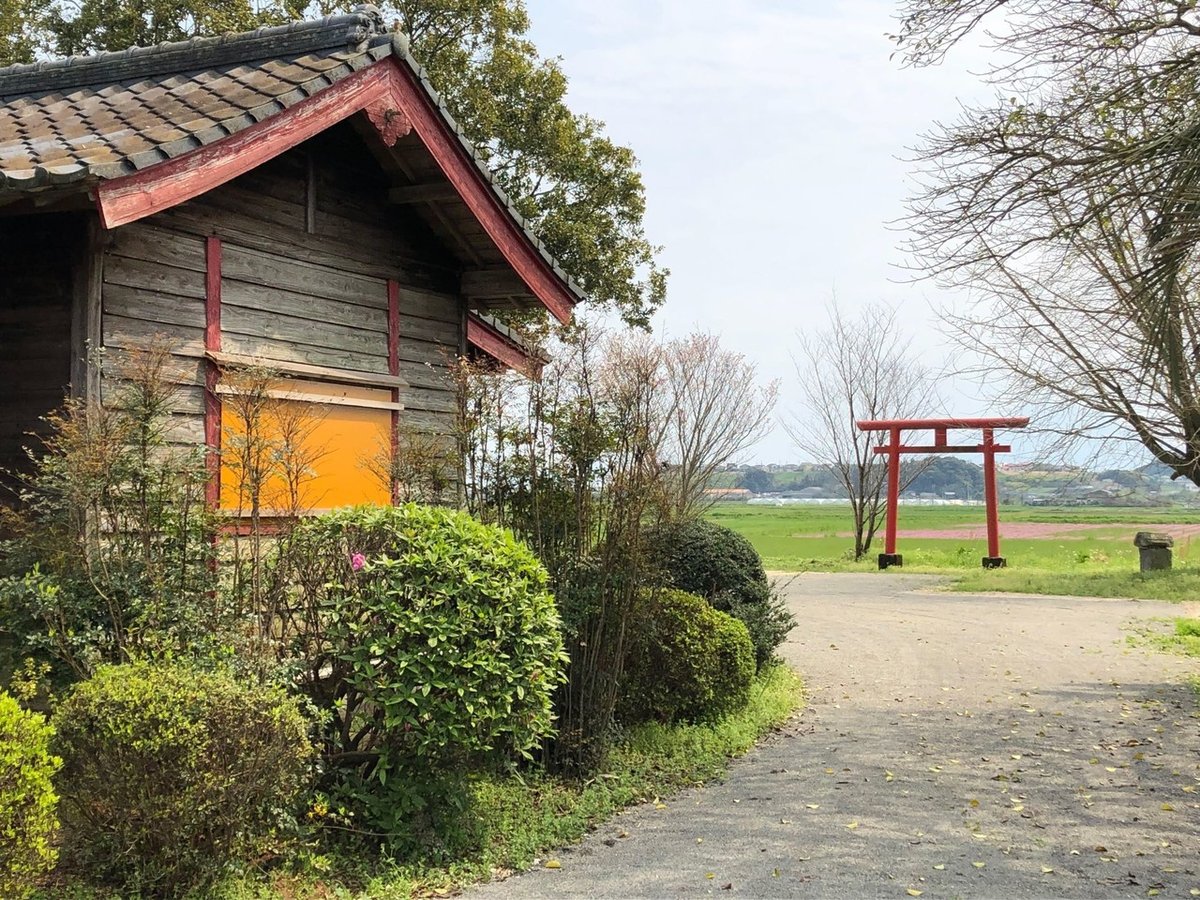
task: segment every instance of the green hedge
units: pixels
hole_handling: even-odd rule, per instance
[[[0,897],[15,898],[26,896],[35,885],[38,878],[53,867],[57,856],[53,841],[58,825],[56,814],[57,798],[52,783],[52,777],[62,762],[48,751],[52,730],[41,715],[23,710],[13,697],[0,691]]]
[[[401,850],[420,830],[439,831],[434,819],[454,806],[439,774],[465,766],[524,758],[552,731],[552,701],[566,665],[558,615],[543,566],[511,533],[452,510],[410,504],[393,507],[357,507],[318,517],[301,524],[291,556],[302,561],[294,575],[308,608],[322,611],[321,657],[309,659],[304,687],[315,704],[332,715],[324,746],[331,809],[341,804],[353,817],[348,824]]]
[[[780,596],[772,589],[759,554],[744,536],[715,522],[700,519],[661,525],[646,531],[647,562],[655,569],[666,584],[705,598],[717,609],[729,613],[746,625],[754,648],[756,666],[761,669],[773,660],[777,649],[797,622]]]
[[[307,722],[294,701],[275,688],[239,684],[227,676],[173,666],[141,663],[100,668],[93,678],[75,686],[55,711],[56,749],[65,759],[60,781],[65,854],[91,878],[157,897],[181,894],[216,877],[233,862],[270,853],[307,778],[312,755]]]
[[[733,712],[745,705],[755,672],[754,652],[745,624],[716,609],[701,597],[678,590],[648,591],[642,598],[630,628],[620,711],[621,719],[627,724],[654,721],[665,723],[710,721]]]

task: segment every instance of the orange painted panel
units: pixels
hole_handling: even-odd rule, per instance
[[[345,405],[346,401],[390,402],[391,390],[287,379],[272,384],[272,396],[260,405],[249,404],[240,396],[224,396],[222,406],[222,454],[221,509],[248,515],[255,481],[260,481],[259,502],[264,515],[293,511],[313,512],[362,503],[388,504],[391,498],[386,478],[386,456],[390,444],[391,410]],[[255,441],[246,441],[248,419],[253,425]]]

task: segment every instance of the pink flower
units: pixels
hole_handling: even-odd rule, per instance
[[[356,572],[362,569],[366,563],[366,557],[360,553],[354,553],[351,557],[351,564],[352,570]]]

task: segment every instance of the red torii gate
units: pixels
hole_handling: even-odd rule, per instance
[[[896,553],[900,453],[935,454],[962,453],[982,453],[984,457],[984,476],[988,542],[988,556],[982,558],[983,568],[1001,568],[1007,563],[1000,553],[995,468],[995,454],[1010,452],[1012,447],[994,443],[995,429],[1024,428],[1030,420],[1026,417],[922,419],[857,421],[857,427],[864,432],[888,432],[888,443],[874,447],[875,454],[888,454],[888,493],[886,519],[885,552],[878,555],[879,569],[902,565],[902,555]],[[946,432],[951,429],[982,429],[982,443],[977,445],[948,445]],[[930,445],[901,445],[901,431],[934,431],[934,443]]]

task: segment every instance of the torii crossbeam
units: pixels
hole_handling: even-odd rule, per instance
[[[903,565],[903,557],[896,552],[898,505],[900,485],[900,454],[905,453],[930,454],[983,453],[988,545],[988,555],[982,558],[983,568],[999,568],[1007,565],[1000,553],[995,466],[995,454],[1010,452],[1012,447],[995,443],[994,434],[997,429],[1016,429],[1025,427],[1030,420],[1026,417],[1003,418],[964,418],[885,420],[857,421],[857,427],[863,432],[887,432],[888,442],[875,447],[874,453],[888,455],[888,494],[886,512],[885,552],[878,555],[879,569]],[[975,445],[949,445],[946,432],[955,429],[982,429],[982,443]],[[901,431],[933,431],[935,442],[931,445],[902,445]]]

